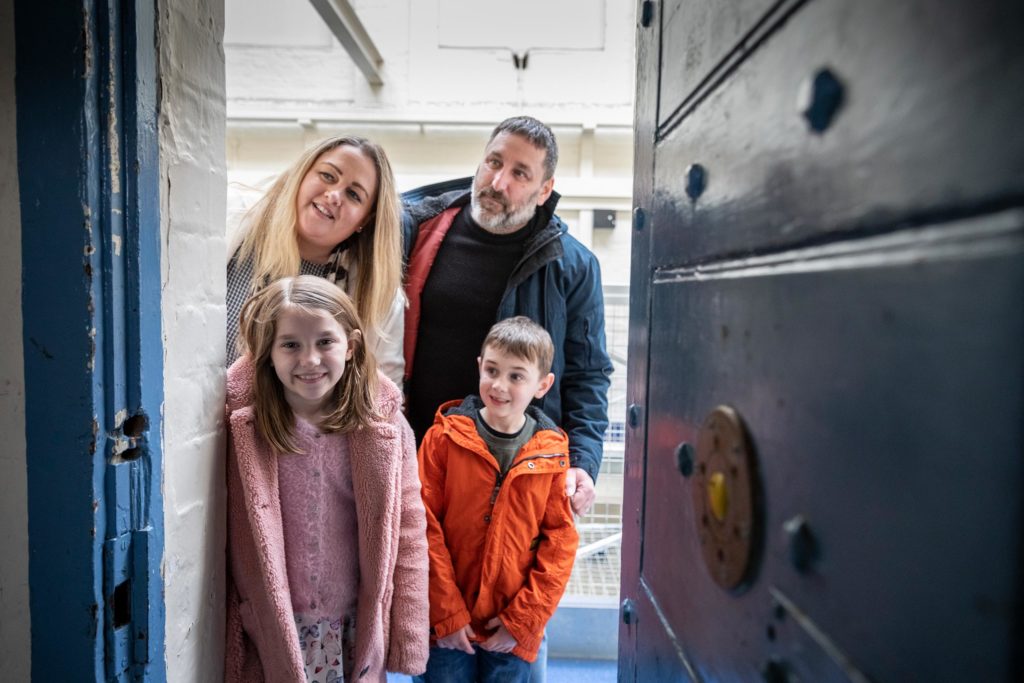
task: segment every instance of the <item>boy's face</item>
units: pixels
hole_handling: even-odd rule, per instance
[[[520,429],[526,409],[534,398],[541,398],[552,386],[554,375],[550,372],[542,376],[536,364],[530,360],[487,346],[478,361],[480,371],[479,392],[486,409],[485,419],[491,427],[509,434]]]

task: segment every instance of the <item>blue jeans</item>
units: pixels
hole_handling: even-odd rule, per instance
[[[530,665],[524,660],[510,653],[490,652],[474,644],[474,654],[470,655],[459,650],[431,646],[426,673],[422,676],[413,679],[419,683],[529,683]]]
[[[530,666],[530,683],[546,683],[546,669],[548,649],[548,640],[545,629],[536,659]]]

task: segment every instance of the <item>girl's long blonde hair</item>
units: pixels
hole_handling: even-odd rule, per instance
[[[332,391],[327,414],[318,426],[324,432],[348,432],[368,425],[375,418],[374,401],[378,388],[376,364],[372,351],[367,347],[357,311],[350,298],[336,286],[319,277],[304,275],[277,280],[250,298],[243,306],[240,318],[240,335],[252,360],[255,374],[253,386],[255,420],[258,431],[278,453],[298,453],[294,431],[295,417],[285,398],[284,389],[270,360],[281,312],[291,307],[307,312],[325,312],[340,324],[353,347],[352,358],[347,362],[343,375]]]
[[[305,151],[289,168],[282,172],[263,196],[248,212],[242,224],[243,233],[238,251],[239,262],[252,258],[253,270],[250,293],[256,292],[266,283],[285,277],[299,275],[300,259],[296,234],[297,222],[296,201],[299,187],[308,171],[322,154],[342,145],[353,146],[372,160],[377,171],[378,193],[370,213],[373,222],[356,235],[349,249],[350,258],[356,269],[353,292],[358,312],[364,326],[379,339],[386,337],[381,327],[394,301],[402,281],[402,246],[400,204],[391,167],[384,150],[377,144],[365,138],[354,136],[342,136],[328,139]]]

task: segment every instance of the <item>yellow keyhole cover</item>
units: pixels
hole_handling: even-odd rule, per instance
[[[742,419],[733,408],[720,404],[705,417],[698,434],[691,478],[693,486],[694,521],[706,567],[711,578],[721,587],[729,591],[740,591],[752,581],[756,573],[754,566],[756,545],[762,537],[763,521],[758,513],[757,501],[759,496],[756,459]]]
[[[723,521],[727,515],[728,509],[728,492],[724,473],[720,472],[715,472],[709,477],[707,487],[707,492],[711,510],[715,518],[719,521]]]

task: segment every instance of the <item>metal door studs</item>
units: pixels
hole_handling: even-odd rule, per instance
[[[801,515],[796,515],[784,523],[783,529],[788,538],[789,560],[795,570],[802,574],[809,572],[818,556],[818,543],[805,518]]]
[[[677,468],[684,477],[688,478],[693,474],[695,453],[693,446],[687,442],[679,443],[675,453]]]
[[[627,598],[621,602],[621,618],[624,624],[631,625],[636,622],[636,612],[634,603],[631,599]]]
[[[686,186],[685,190],[687,195],[691,201],[696,201],[703,193],[706,187],[707,181],[707,171],[701,164],[695,163],[687,167],[686,172]]]
[[[798,110],[807,121],[809,126],[812,131],[819,134],[828,129],[844,101],[844,86],[829,68],[822,68],[807,80],[802,83],[798,96]]]
[[[652,23],[654,11],[654,0],[644,0],[641,9],[641,25],[645,28],[649,27]]]

